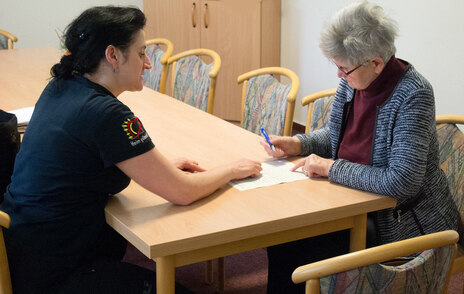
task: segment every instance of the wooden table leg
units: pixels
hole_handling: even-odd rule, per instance
[[[225,289],[225,257],[221,257],[217,259],[217,266],[218,270],[217,274],[218,280],[218,292],[220,293],[224,293]]]
[[[213,260],[207,260],[205,263],[205,283],[208,284],[212,284],[213,282]]]
[[[365,249],[366,245],[367,219],[367,214],[363,214],[354,217],[354,226],[350,231],[350,252],[352,252],[360,250]]]
[[[175,294],[175,275],[174,256],[166,256],[164,257],[160,257],[155,259],[156,265],[156,282],[157,294]]]

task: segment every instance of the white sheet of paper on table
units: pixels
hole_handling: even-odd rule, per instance
[[[30,106],[32,107],[28,107],[12,110],[8,112],[16,115],[18,124],[19,126],[23,125],[27,125],[29,122],[31,117],[34,110],[34,106]]]
[[[261,176],[256,178],[248,178],[240,180],[236,180],[229,182],[230,185],[237,189],[241,191],[267,186],[269,186],[292,181],[307,179],[308,177],[301,172],[301,167],[294,172],[290,171],[294,164],[288,161],[284,160],[274,160],[276,161],[263,162]]]

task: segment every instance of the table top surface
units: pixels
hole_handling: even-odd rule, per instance
[[[7,50],[0,50],[0,109],[7,111],[15,109],[34,105],[45,87],[51,78],[50,71],[51,67],[58,62],[63,53],[58,49],[50,47],[42,48],[30,48]]]
[[[330,183],[327,179],[309,179],[243,191],[239,191],[227,184],[207,198],[198,201],[189,206],[176,206],[132,183],[129,187],[110,201],[106,209],[107,217],[122,224],[125,229],[122,233],[128,240],[139,243],[139,249],[151,258],[235,241],[337,219],[395,206],[395,200],[389,197],[383,197]],[[130,93],[123,93],[120,98],[141,120],[160,152],[169,158],[185,157],[198,161],[202,167],[208,168],[244,157],[260,161],[271,160],[259,143],[260,137],[239,127],[180,102],[170,97],[145,88],[142,92]]]
[[[210,196],[187,206],[177,206],[144,189],[132,181],[130,186],[110,200],[105,210],[107,219],[124,237],[150,258],[178,253],[250,238],[378,210],[394,206],[394,199],[352,189],[331,183],[326,179],[309,179],[244,191],[225,185]],[[118,98],[131,108],[140,119],[157,148],[168,158],[186,157],[198,161],[201,166],[207,169],[245,157],[261,161],[270,160],[259,143],[260,137],[214,116],[145,87],[141,92],[125,92]],[[6,110],[34,105],[49,80],[51,66],[57,62],[62,54],[59,50],[52,48],[0,50],[0,67],[2,71],[0,78],[0,108]]]

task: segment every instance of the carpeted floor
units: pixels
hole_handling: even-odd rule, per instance
[[[226,257],[225,261],[226,277],[224,294],[262,294],[266,293],[267,272],[267,261],[266,252],[263,248]],[[210,294],[217,293],[217,288],[215,284],[205,284],[205,263],[203,262],[176,268],[176,281],[198,294]],[[137,264],[153,270],[155,266],[154,262],[146,257],[130,244],[125,255],[125,261]],[[447,294],[463,294],[464,272],[451,277]],[[216,266],[216,261],[213,265]]]

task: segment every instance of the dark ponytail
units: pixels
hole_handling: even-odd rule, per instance
[[[109,45],[113,45],[123,51],[127,49],[133,41],[135,34],[145,26],[146,19],[141,9],[130,7],[100,6],[88,9],[69,24],[65,31],[65,45],[69,53],[61,58],[60,62],[54,65],[51,69],[51,76],[58,78],[70,79],[75,74],[93,73],[97,68],[100,62],[104,58],[106,49]]]
[[[73,56],[69,55],[63,55],[59,63],[55,64],[51,69],[51,75],[54,77],[64,78],[67,79],[71,78],[74,71],[74,65]]]

